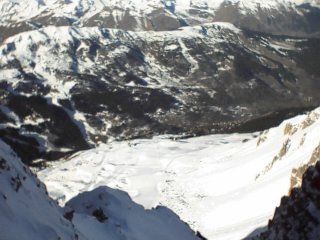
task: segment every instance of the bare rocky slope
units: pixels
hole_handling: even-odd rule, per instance
[[[56,159],[69,152],[88,148],[100,142],[105,142],[111,139],[123,139],[152,136],[164,133],[194,135],[236,131],[254,131],[264,129],[277,124],[284,118],[319,105],[320,99],[318,94],[320,73],[320,41],[316,39],[301,39],[286,37],[276,37],[239,29],[228,23],[216,23],[166,32],[132,32],[99,28],[49,27],[19,34],[6,40],[0,48],[0,79],[1,93],[0,120],[1,124],[0,135],[26,162],[37,158]]]
[[[319,204],[320,200],[320,162],[318,161],[315,166],[309,166],[303,175],[301,187],[293,188],[289,196],[282,197],[280,206],[275,209],[274,217],[270,220],[266,231],[265,231],[258,236],[253,238],[247,238],[254,240],[271,240],[276,239],[283,240],[287,239],[294,240],[306,239],[311,240],[315,240],[319,238],[320,230],[320,208]]]
[[[15,150],[24,161],[30,163],[37,158],[56,159],[76,151],[90,148],[101,142],[152,136],[169,133],[189,136],[223,132],[247,132],[265,129],[278,124],[284,119],[319,105],[320,51],[319,29],[320,17],[319,2],[314,0],[277,0],[267,1],[251,0],[247,1],[237,0],[227,1],[199,0],[189,1],[175,0],[169,1],[67,0],[45,0],[19,1],[5,0],[0,2],[0,137]]]

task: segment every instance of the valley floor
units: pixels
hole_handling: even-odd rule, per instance
[[[154,138],[150,140],[137,140],[122,142],[116,142],[76,154],[66,161],[39,172],[39,177],[47,186],[50,195],[62,204],[83,191],[89,191],[104,185],[122,190],[127,191],[134,201],[149,209],[161,205],[171,209],[196,230],[200,231],[207,239],[241,239],[256,229],[267,225],[268,219],[272,218],[275,207],[279,205],[281,196],[287,194],[290,188],[290,178],[292,169],[308,162],[320,142],[318,133],[320,128],[320,108],[308,115],[299,116],[284,122],[279,126],[263,133],[220,135],[215,135],[186,139],[175,139],[171,136],[163,136]]]

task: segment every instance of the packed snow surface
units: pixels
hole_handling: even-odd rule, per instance
[[[261,133],[247,134],[215,135],[185,139],[175,139],[169,136],[164,136],[146,140],[137,140],[122,142],[115,142],[87,151],[76,154],[66,161],[55,166],[39,172],[39,176],[47,185],[50,195],[62,204],[81,192],[91,190],[104,185],[126,191],[137,202],[148,208],[163,205],[173,210],[185,221],[209,239],[241,239],[257,228],[265,226],[273,214],[275,206],[279,205],[280,197],[288,193],[290,186],[290,178],[292,169],[309,161],[315,148],[320,144],[319,132],[320,128],[320,108],[307,115],[302,115],[286,121],[277,127]]]

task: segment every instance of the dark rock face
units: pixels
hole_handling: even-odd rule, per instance
[[[31,16],[15,17],[21,13],[19,4],[11,3],[4,4],[3,23],[0,23],[0,41],[2,45],[0,53],[0,137],[14,148],[24,161],[29,162],[37,158],[56,159],[66,154],[92,146],[96,143],[110,140],[152,136],[163,133],[193,135],[223,132],[235,132],[256,131],[276,125],[284,118],[319,105],[320,73],[320,43],[319,39],[320,19],[320,9],[309,4],[299,5],[280,3],[267,8],[253,2],[248,5],[235,1],[224,1],[214,8],[207,2],[192,2],[182,10],[177,2],[173,0],[148,3],[148,7],[133,11],[122,2],[116,5],[82,1],[74,5],[69,1],[58,1],[51,6],[44,2],[39,2]],[[236,24],[243,32],[235,31],[231,25],[207,24],[216,21],[223,21]],[[10,37],[23,32],[25,37],[4,41]],[[126,32],[126,30],[147,31],[143,33]],[[123,30],[108,30],[104,28],[117,28]],[[177,30],[185,25],[191,28]],[[65,10],[73,5],[74,11]],[[26,43],[22,48],[21,40]]]
[[[106,221],[106,220],[109,218],[105,216],[105,214],[101,208],[99,208],[95,209],[92,213],[92,214],[98,221],[102,223]]]
[[[320,41],[316,39],[295,39],[283,36],[262,35],[254,32],[237,30],[231,25],[211,24],[172,32],[151,32],[137,33],[96,28],[47,28],[23,34],[7,42],[1,47],[0,68],[1,103],[0,108],[0,135],[27,163],[37,158],[56,159],[71,152],[88,148],[96,143],[114,139],[123,139],[152,136],[166,133],[175,134],[196,135],[225,132],[261,130],[277,124],[284,118],[319,105],[320,76],[318,70]]]
[[[263,233],[258,237],[253,239],[264,239],[262,240],[271,239],[276,239],[283,240],[287,239],[298,240],[303,239],[314,240],[319,239],[320,229],[320,161],[313,167],[309,167],[303,176],[302,184],[301,188],[296,188],[292,189],[290,196],[282,198],[280,206],[276,208],[276,210],[273,219],[269,222],[267,231]]]
[[[18,95],[9,94],[2,99],[2,106],[6,106],[7,109],[12,109],[17,118],[15,123],[26,122],[19,127],[7,127],[0,130],[0,136],[2,140],[11,146],[18,155],[24,157],[24,161],[28,163],[37,158],[55,159],[75,150],[88,149],[89,145],[79,128],[69,114],[62,108],[52,104],[48,103],[46,99],[40,96],[33,96],[27,97]],[[67,148],[68,150],[64,153],[58,151],[62,148]],[[50,143],[52,146],[47,149],[46,143]],[[27,123],[28,119],[32,120],[30,124]],[[38,124],[34,124],[34,122],[38,122]],[[60,149],[57,151],[54,149]]]

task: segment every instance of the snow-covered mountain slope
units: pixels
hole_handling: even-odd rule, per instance
[[[320,127],[320,107],[309,114],[299,116],[283,122],[280,126],[261,133],[248,134],[215,135],[186,139],[175,139],[168,136],[154,138],[150,140],[138,140],[110,143],[88,151],[80,152],[72,156],[66,161],[39,172],[39,176],[47,185],[50,195],[62,204],[81,192],[91,190],[105,185],[127,191],[133,199],[147,208],[151,208],[160,205],[173,209],[179,216],[209,239],[239,239],[246,236],[255,229],[266,225],[281,197],[290,191],[292,170],[301,166],[314,164],[314,158],[318,158],[320,139],[319,135]]]
[[[85,239],[74,227],[70,222],[63,218],[62,211],[55,201],[49,198],[44,186],[33,174],[30,170],[21,163],[20,159],[16,157],[15,153],[4,143],[0,140],[0,183],[1,187],[0,192],[0,224],[1,228],[0,235],[0,239],[7,240],[27,240],[31,239],[35,240],[52,239]]]
[[[72,221],[76,228],[80,229],[90,240],[112,240],[131,239],[148,240],[152,239],[157,240],[175,240],[179,239],[190,240],[200,240],[189,227],[189,226],[180,220],[178,216],[168,209],[164,207],[159,207],[155,209],[145,210],[142,206],[135,203],[131,200],[127,193],[106,187],[101,187],[89,192],[82,193],[69,201],[64,210]]]
[[[0,181],[1,185],[0,194],[0,224],[1,228],[0,235],[0,240],[44,240],[42,239],[55,240],[59,239],[68,240],[94,240],[105,239],[120,240],[124,239],[157,240],[170,239],[174,240],[178,239],[195,240],[199,239],[186,223],[181,221],[178,216],[168,209],[164,207],[150,210],[146,210],[140,205],[134,203],[126,193],[106,187],[102,187],[91,192],[82,193],[71,200],[63,210],[55,201],[48,197],[45,187],[31,171],[25,166],[11,149],[4,143],[0,140]]]
[[[111,138],[123,139],[167,133],[174,134],[204,134],[234,130],[236,126],[252,118],[258,118],[269,112],[296,112],[304,108],[320,105],[319,86],[320,40],[294,39],[285,37],[263,36],[247,31],[242,31],[231,24],[223,23],[216,23],[195,27],[187,27],[179,30],[167,32],[131,32],[98,28],[50,27],[20,34],[6,40],[0,48],[0,77],[1,95],[0,118],[1,124],[0,135],[26,162],[38,158],[55,159],[68,152],[85,149],[98,142],[105,142]]]
[[[0,3],[0,28],[1,30],[0,41],[17,33],[45,26],[55,25],[56,26],[76,26],[80,27],[84,26],[89,27],[96,26],[138,31],[145,30],[172,30],[187,25],[191,26],[216,21],[226,21],[247,29],[254,30],[276,34],[305,35],[319,34],[319,8],[320,4],[318,0],[270,0],[266,1],[258,0],[157,0],[139,0],[57,0],[21,0],[17,1],[9,0],[2,0]]]

